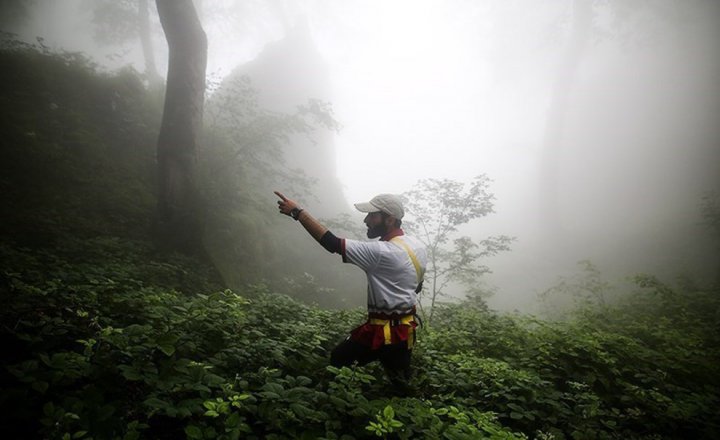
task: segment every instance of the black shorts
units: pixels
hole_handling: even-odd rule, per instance
[[[333,350],[331,356],[331,365],[335,367],[351,366],[355,361],[361,366],[373,361],[379,360],[386,370],[393,372],[401,372],[406,375],[409,375],[410,361],[412,350],[408,348],[407,341],[403,341],[395,344],[384,345],[379,348],[374,350],[367,346],[351,340],[347,338]]]

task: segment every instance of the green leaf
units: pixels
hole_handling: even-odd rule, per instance
[[[329,399],[331,403],[332,403],[340,409],[344,408],[348,406],[348,402],[339,398],[335,396],[329,396]]]
[[[124,376],[127,380],[134,381],[141,380],[142,377],[139,371],[132,366],[128,365],[122,365],[118,368],[122,372],[123,378]]]
[[[47,354],[42,353],[38,355],[40,356],[39,357],[42,362],[48,366],[52,366],[51,360],[50,359]]]
[[[277,383],[271,382],[263,385],[262,389],[265,391],[269,391],[274,393],[279,394],[283,393],[284,389],[282,385],[281,385]]]
[[[157,338],[156,341],[157,346],[162,352],[168,356],[170,356],[176,351],[175,344],[179,338],[178,336],[168,333]]]
[[[306,386],[312,383],[312,380],[309,378],[305,376],[299,376],[296,378],[299,386]]]
[[[145,399],[144,404],[151,407],[160,409],[168,407],[168,403],[162,400],[155,397],[151,397],[153,398]]]
[[[513,403],[509,403],[508,402],[507,407],[511,409],[519,412],[523,412],[524,410],[525,409],[516,404]]]
[[[514,411],[510,413],[510,417],[513,419],[514,419],[518,420],[523,418],[523,416],[521,413],[515,412]]]
[[[189,439],[201,439],[203,438],[202,434],[202,430],[198,427],[194,425],[188,425],[184,430],[186,434]]]
[[[168,344],[158,344],[158,348],[165,354],[170,357],[174,353],[176,349],[174,345]]]
[[[210,373],[209,373],[204,376],[204,380],[207,384],[212,385],[219,385],[226,382],[225,378],[222,377],[218,375]]]
[[[384,417],[389,420],[394,418],[395,415],[393,407],[389,405],[384,408],[383,413]]]
[[[239,413],[235,412],[234,411],[225,421],[225,426],[228,428],[235,428],[239,427],[241,423],[241,419]]]
[[[97,419],[100,420],[104,420],[110,417],[115,411],[115,407],[111,405],[105,405],[101,407],[97,413]]]
[[[290,403],[290,408],[295,414],[301,418],[310,418],[314,416],[315,415],[314,411],[307,407],[297,403],[292,403],[291,405]]]
[[[44,394],[47,389],[48,389],[49,385],[47,382],[41,381],[40,381],[33,382],[32,387],[35,390],[39,392]]]
[[[210,426],[211,427],[206,427],[203,432],[203,437],[209,439],[213,439],[217,438],[217,433],[214,427]]]
[[[47,402],[43,407],[43,414],[47,416],[53,416],[55,411],[55,408],[53,403],[51,402]]]

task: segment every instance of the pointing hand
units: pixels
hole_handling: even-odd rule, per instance
[[[280,213],[290,216],[290,213],[293,209],[298,207],[297,203],[287,198],[281,193],[278,191],[273,191],[281,200],[277,201]]]

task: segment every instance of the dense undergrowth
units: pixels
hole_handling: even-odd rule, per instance
[[[5,416],[11,416],[5,431],[13,430],[25,438],[299,438],[371,438],[377,434],[391,438],[511,438],[525,436],[541,438],[712,438],[717,435],[718,367],[717,320],[718,297],[707,292],[676,292],[657,284],[634,296],[636,308],[584,313],[581,320],[560,323],[496,314],[477,304],[445,305],[438,309],[435,328],[423,330],[415,356],[414,397],[394,397],[378,366],[340,371],[327,367],[328,350],[343,338],[346,330],[362,320],[362,311],[329,311],[306,306],[257,285],[236,293],[209,283],[200,263],[182,257],[158,258],[146,243],[105,237],[90,240],[66,239],[50,250],[1,246],[2,282],[3,407]]]
[[[363,319],[363,310],[331,311],[309,306],[257,284],[231,292],[219,283],[212,268],[194,258],[156,253],[146,232],[152,201],[150,160],[153,113],[143,99],[141,82],[129,71],[116,76],[90,74],[86,66],[71,58],[18,51],[2,54],[5,74],[2,92],[2,202],[8,209],[0,233],[0,341],[4,350],[0,369],[2,429],[5,438],[112,439],[231,438],[282,439],[424,438],[433,439],[518,438],[594,439],[617,438],[719,438],[720,292],[687,284],[673,289],[648,276],[637,277],[637,290],[618,304],[581,308],[561,323],[492,312],[479,300],[438,306],[432,328],[423,328],[414,355],[414,396],[394,396],[379,366],[338,370],[328,367],[329,350]],[[62,88],[80,80],[87,93],[80,99]],[[125,135],[136,141],[137,150],[122,148]],[[136,111],[121,111],[123,104]]]

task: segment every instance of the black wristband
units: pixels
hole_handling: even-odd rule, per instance
[[[290,211],[290,216],[296,221],[298,221],[300,215],[303,210],[304,209],[296,208],[298,207],[294,208]]]

